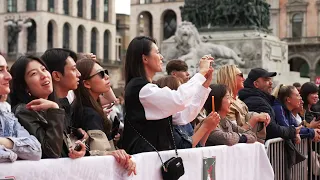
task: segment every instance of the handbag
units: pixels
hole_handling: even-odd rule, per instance
[[[175,150],[176,157],[173,157],[171,158],[165,162],[164,163],[157,149],[146,139],[135,129],[129,121],[125,121],[129,123],[129,124],[138,135],[154,149],[157,153],[159,157],[162,164],[161,169],[163,180],[177,180],[185,173],[182,158],[178,156],[177,148],[176,147],[174,138],[173,133],[171,122],[172,121],[170,118],[169,122],[170,130],[173,141],[173,143]]]

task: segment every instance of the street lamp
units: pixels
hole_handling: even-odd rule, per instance
[[[18,54],[18,38],[19,34],[23,28],[27,28],[32,26],[32,23],[30,18],[23,19],[19,16],[18,20],[13,17],[9,16],[10,17],[7,17],[4,23],[5,27],[7,27],[8,37],[8,54],[11,53],[15,53],[16,57]]]

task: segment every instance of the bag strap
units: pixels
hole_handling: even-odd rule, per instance
[[[130,122],[130,121],[127,120],[126,122],[128,122],[128,123],[137,134],[146,142],[156,151],[159,157],[161,162],[164,169],[166,169],[163,161],[160,155],[160,154],[156,148],[145,138],[138,132]],[[176,157],[178,157],[178,154],[177,149],[175,144],[174,135],[173,137],[173,132],[172,128],[171,123],[172,120],[170,118],[169,123],[171,135],[173,139],[174,148],[175,148]]]

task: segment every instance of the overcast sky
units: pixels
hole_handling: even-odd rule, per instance
[[[115,9],[116,13],[125,14],[130,14],[130,0],[115,0],[115,7],[116,5]]]

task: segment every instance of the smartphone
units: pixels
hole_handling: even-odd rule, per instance
[[[114,137],[118,134],[120,125],[120,121],[116,115],[114,118],[114,120],[112,126],[112,131],[110,137],[111,139],[109,140],[114,139]]]
[[[116,104],[113,102],[109,104],[110,105],[105,108],[110,109]]]
[[[75,151],[81,151],[82,148],[80,144],[81,143],[77,144],[74,148]],[[86,139],[84,139],[80,142],[82,143],[85,143]]]

